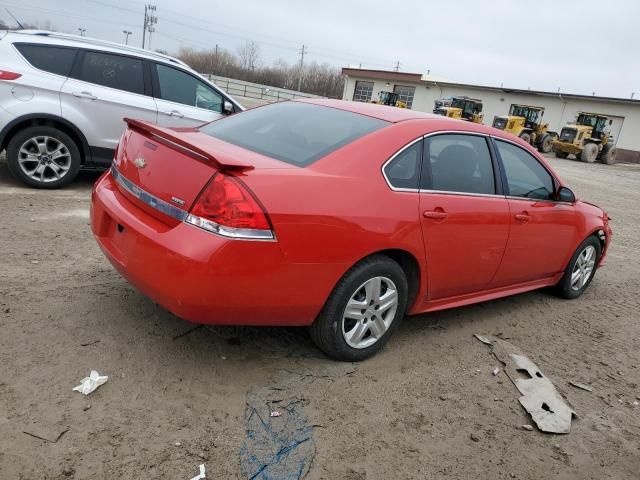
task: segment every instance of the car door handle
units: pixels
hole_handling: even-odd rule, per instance
[[[85,91],[81,91],[83,92],[73,92],[72,95],[79,98],[85,98],[91,100],[96,100],[98,97],[95,96],[89,92]]]
[[[525,212],[526,213],[515,214],[515,218],[516,220],[521,222],[525,222],[529,221],[531,217]]]
[[[447,218],[448,215],[449,214],[443,211],[424,211],[422,215],[426,218],[435,219],[443,219]]]
[[[176,110],[171,110],[173,111],[168,111],[162,112],[166,115],[170,116],[174,116],[178,118],[182,118],[185,116],[181,112]]]

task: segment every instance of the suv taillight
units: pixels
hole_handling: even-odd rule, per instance
[[[274,235],[265,212],[248,188],[238,179],[226,174],[219,172],[212,179],[198,197],[185,221],[191,224],[226,237],[242,239],[267,240],[274,240]]]
[[[22,74],[4,70],[0,70],[0,80],[15,80],[21,77],[23,75]]]

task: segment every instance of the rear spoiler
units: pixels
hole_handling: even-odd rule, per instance
[[[219,170],[230,171],[245,171],[254,169],[254,166],[234,159],[225,158],[224,160],[220,160],[212,154],[188,141],[181,137],[178,131],[169,128],[161,127],[145,121],[128,118],[124,118],[128,128],[134,130],[143,135],[151,138],[168,147],[190,156],[195,159],[207,163],[215,165]]]

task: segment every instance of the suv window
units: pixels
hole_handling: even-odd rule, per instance
[[[508,188],[508,195],[535,199],[550,200],[554,199],[554,185],[553,178],[534,156],[517,146],[510,143],[496,140],[497,149],[499,153],[506,176]]]
[[[385,166],[384,171],[386,177],[390,184],[396,188],[417,189],[420,175],[420,168],[422,152],[422,141],[418,141],[398,154],[392,161]]]
[[[60,47],[44,45],[14,44],[17,49],[33,67],[43,70],[47,72],[59,75],[68,76],[72,67],[76,55],[77,49],[73,48]]]
[[[421,188],[432,190],[481,194],[495,194],[495,183],[492,162],[486,139],[480,136],[461,134],[443,134],[425,138],[425,146],[424,160],[426,174],[422,175]]]
[[[225,117],[203,126],[200,131],[211,136],[261,154],[298,166],[307,166],[337,149],[367,134],[386,126],[390,122],[334,108],[300,102],[286,101],[248,110],[236,115]]]
[[[116,89],[138,94],[144,94],[144,87],[143,64],[142,60],[125,56],[111,54],[98,52],[87,51],[78,70],[74,69],[74,78],[84,81]]]
[[[156,68],[160,90],[158,98],[169,101],[222,113],[224,100],[223,96],[195,77],[187,73],[177,69],[156,63]]]

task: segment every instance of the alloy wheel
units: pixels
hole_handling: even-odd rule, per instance
[[[352,348],[361,349],[369,347],[381,339],[390,327],[395,317],[398,306],[398,293],[397,288],[393,281],[386,277],[379,276],[370,279],[357,288],[347,303],[342,320],[342,332],[345,342]]]
[[[588,245],[582,250],[578,256],[573,269],[570,283],[573,290],[577,291],[583,288],[589,280],[595,266],[596,258],[596,250],[592,245]]]
[[[36,181],[45,183],[59,180],[65,176],[69,171],[71,167],[71,154],[68,147],[61,141],[54,137],[46,136],[35,136],[25,141],[20,148],[18,152],[18,163],[22,171],[28,176]]]

